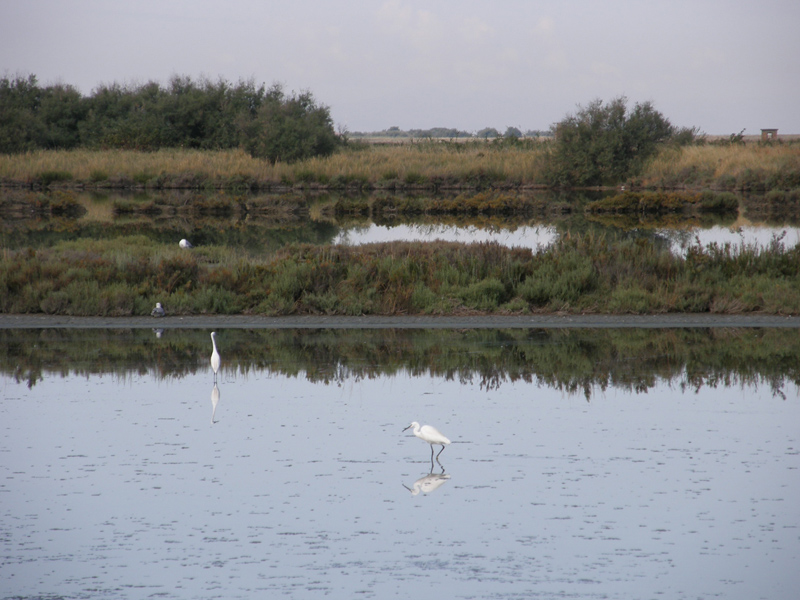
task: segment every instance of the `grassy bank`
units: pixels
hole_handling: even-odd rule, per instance
[[[144,188],[155,189],[186,188],[283,190],[289,188],[324,189],[381,189],[385,190],[515,188],[545,185],[547,154],[550,150],[550,142],[433,142],[393,145],[355,144],[331,156],[292,163],[271,164],[251,157],[243,151],[162,150],[153,152],[110,150],[37,151],[25,154],[0,156],[0,183],[38,187],[79,186],[102,188]],[[792,189],[800,186],[800,144],[755,145],[708,145],[664,149],[646,165],[640,176],[627,183],[646,187],[736,190]]]
[[[71,151],[41,151],[0,157],[0,181],[9,184],[40,186],[90,186],[100,188],[237,188],[280,189],[291,187],[335,189],[358,188],[389,189],[428,189],[452,186],[475,187],[493,184],[520,185],[541,181],[541,162],[544,152],[533,145],[508,145],[485,142],[462,144],[426,142],[394,146],[358,145],[329,157],[311,159],[294,163],[271,163],[253,158],[241,150],[215,151],[180,150],[161,150],[156,152],[75,150]]]
[[[800,143],[771,145],[755,144],[712,145],[692,146],[664,149],[646,166],[645,170],[636,181],[639,185],[656,188],[678,188],[682,187],[748,191],[785,190],[800,187]]]
[[[0,311],[11,313],[42,313],[72,315],[147,315],[157,300],[172,314],[393,314],[511,313],[544,312],[648,313],[685,312],[800,314],[800,247],[785,249],[778,238],[765,248],[732,246],[691,247],[685,256],[676,256],[644,239],[615,241],[598,234],[565,236],[545,250],[509,249],[495,244],[393,243],[355,247],[292,245],[269,256],[255,257],[224,247],[206,246],[187,252],[134,235],[108,240],[63,241],[47,249],[4,250],[0,262]]]

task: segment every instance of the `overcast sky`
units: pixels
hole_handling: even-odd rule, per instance
[[[101,83],[166,83],[173,74],[233,81],[253,78],[257,84],[283,83],[287,91],[310,90],[319,102],[329,106],[335,123],[352,131],[446,127],[472,131],[486,127],[544,129],[592,100],[627,96],[630,102],[650,101],[676,126],[696,126],[708,134],[759,133],[761,128],[778,127],[780,133],[800,133],[800,1],[794,0],[79,0],[0,0],[0,75],[35,74],[41,84],[68,83],[88,94]]]

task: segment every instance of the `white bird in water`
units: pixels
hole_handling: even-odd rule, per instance
[[[213,349],[212,354],[210,360],[211,367],[214,373],[214,382],[216,383],[217,372],[218,372],[220,365],[220,356],[218,352],[215,340],[215,332],[213,332],[209,335],[211,335]]]
[[[160,302],[157,302],[155,306],[151,312],[151,316],[156,317],[164,317],[165,315],[165,311]]]
[[[179,247],[186,249],[190,249],[194,247],[193,244],[186,239],[181,239],[179,243]]]
[[[433,462],[434,450],[434,445],[441,445],[442,447],[440,451],[436,456],[436,460],[438,461],[439,457],[443,451],[445,446],[451,444],[450,440],[434,427],[429,425],[420,426],[418,422],[414,421],[402,431],[405,431],[413,427],[413,432],[415,436],[430,444],[431,446],[431,462]]]

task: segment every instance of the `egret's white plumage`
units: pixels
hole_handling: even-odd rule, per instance
[[[186,239],[181,239],[179,243],[180,248],[190,249],[194,247],[193,244]]]
[[[214,382],[216,383],[217,372],[218,372],[220,365],[220,356],[218,352],[215,340],[215,332],[213,332],[209,335],[211,335],[213,349],[212,354],[210,360],[211,367],[214,373]]]
[[[445,446],[451,444],[450,440],[434,427],[429,425],[420,426],[418,422],[414,421],[407,427],[403,431],[413,428],[414,435],[431,445],[431,460],[433,460],[434,450],[433,445],[441,445],[442,447],[440,451],[436,456],[437,461],[439,456],[443,451]]]
[[[160,302],[157,302],[155,306],[151,312],[151,316],[156,317],[164,317],[165,315],[165,311]]]

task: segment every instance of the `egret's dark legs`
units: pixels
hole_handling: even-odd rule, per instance
[[[439,458],[439,457],[445,448],[445,447],[443,444],[440,451],[436,456],[437,462]],[[432,449],[433,451],[433,447],[432,445]]]

